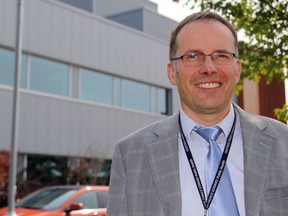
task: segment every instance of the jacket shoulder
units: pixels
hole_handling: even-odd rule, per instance
[[[236,107],[237,110],[240,116],[240,121],[243,128],[248,127],[248,128],[252,127],[256,127],[261,130],[272,135],[276,136],[277,139],[277,134],[283,134],[279,137],[287,136],[288,138],[288,125],[287,125],[282,122],[278,121],[278,120],[263,116],[254,114],[247,113],[247,112],[238,107]]]
[[[132,143],[134,145],[138,143],[142,143],[151,142],[151,140],[155,139],[160,136],[171,133],[168,131],[174,130],[178,128],[178,122],[177,124],[178,119],[178,115],[177,113],[173,115],[161,120],[152,123],[137,130],[121,139],[117,144],[118,145],[131,145],[128,143]]]

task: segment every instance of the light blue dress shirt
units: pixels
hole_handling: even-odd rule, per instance
[[[182,216],[197,216],[204,215],[204,208],[195,182],[185,151],[184,151],[182,142],[179,134],[178,138],[179,150],[179,164],[182,201]],[[237,119],[235,131],[231,147],[226,165],[228,167],[237,203],[240,216],[245,216],[244,191],[244,173],[243,150],[243,146],[242,135],[239,118],[236,112]],[[191,151],[199,173],[203,187],[205,188],[204,173],[204,167],[209,145],[200,135],[193,131],[193,129],[197,124],[192,120],[180,109],[180,117],[183,130]],[[233,106],[231,104],[231,108],[227,116],[218,124],[222,129],[224,133],[220,134],[217,140],[217,143],[223,152],[227,138],[233,124],[234,116]]]

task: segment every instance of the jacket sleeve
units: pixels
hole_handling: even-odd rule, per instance
[[[108,203],[107,212],[107,216],[126,216],[128,215],[127,211],[126,180],[126,170],[123,161],[119,145],[116,145],[112,161],[112,165],[111,170],[109,188]]]

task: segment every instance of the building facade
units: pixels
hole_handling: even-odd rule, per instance
[[[110,10],[104,14],[104,8],[111,8],[111,2],[94,0],[82,2],[82,8],[77,6],[77,1],[37,0],[24,1],[23,40],[23,47],[20,96],[20,109],[18,142],[18,181],[53,182],[58,179],[55,183],[79,183],[84,184],[95,183],[95,179],[107,183],[111,160],[116,142],[128,134],[148,124],[164,118],[170,115],[178,109],[178,97],[175,89],[170,85],[166,75],[166,66],[168,59],[168,39],[170,30],[175,26],[176,22],[157,14],[157,5],[148,1],[123,0],[118,9]],[[0,150],[9,151],[11,143],[11,132],[12,110],[16,30],[17,0],[2,0],[0,4],[0,94]],[[153,20],[153,25],[147,24]],[[123,24],[127,19],[127,25]]]

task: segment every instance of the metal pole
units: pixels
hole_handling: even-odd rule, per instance
[[[5,216],[14,216],[17,214],[14,212],[15,206],[16,190],[17,167],[17,158],[18,140],[19,118],[19,101],[20,103],[19,94],[19,89],[21,78],[22,51],[22,38],[23,16],[23,0],[18,0],[17,7],[17,13],[16,36],[15,60],[14,90],[13,95],[12,121],[11,138],[10,158],[9,175],[8,198],[8,212]]]

